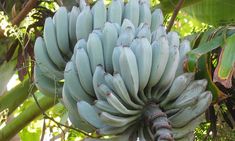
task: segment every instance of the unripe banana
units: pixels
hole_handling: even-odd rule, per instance
[[[171,32],[172,33],[168,33],[169,49],[170,52],[169,53],[170,56],[167,62],[167,64],[165,68],[164,72],[159,82],[155,87],[153,91],[154,95],[154,96],[156,99],[160,99],[160,98],[167,89],[168,89],[172,82],[175,77],[176,70],[178,66],[179,60],[179,49],[178,51],[179,46],[178,42],[179,38],[178,34]],[[171,40],[169,42],[169,39],[173,39]]]
[[[58,69],[54,63],[53,63],[49,57],[47,52],[45,43],[44,42],[43,38],[39,37],[38,37],[35,42],[34,49],[35,55],[35,59],[37,63],[37,64],[42,72],[48,77],[54,80],[59,80],[63,79],[64,75],[63,77],[63,72],[58,70]]]
[[[186,58],[186,54],[191,50],[190,43],[188,40],[183,40],[180,45],[179,51],[180,59],[176,74],[176,76],[180,75],[180,74],[184,73],[184,62]]]
[[[110,114],[106,112],[101,112],[100,117],[100,118],[105,124],[115,127],[122,127],[128,124],[129,123],[130,123],[140,117],[140,115],[137,115],[129,117],[125,117],[115,116]]]
[[[113,115],[117,115],[122,114],[111,105],[106,101],[100,100],[95,100],[94,105],[96,107],[102,111],[108,112],[109,113]]]
[[[151,40],[152,44],[154,41],[158,41],[161,36],[167,36],[165,27],[162,25],[160,25],[156,30],[152,32],[152,36]]]
[[[212,96],[210,91],[209,93],[208,91],[206,92],[201,94],[199,97],[198,103],[194,105],[191,107],[187,107],[183,109],[174,115],[170,117],[169,118],[169,119],[171,122],[172,127],[177,128],[183,127],[184,126],[190,122],[192,120],[203,113],[207,108],[210,104],[212,100]]]
[[[141,23],[139,27],[138,27],[136,31],[137,33],[136,37],[139,38],[147,38],[150,43],[151,41],[151,32],[148,24],[146,23]]]
[[[84,8],[79,15],[77,19],[76,26],[76,34],[77,40],[83,39],[87,40],[89,35],[92,31],[92,16],[91,11],[89,6],[88,6],[84,7]]]
[[[121,53],[119,61],[120,66],[123,66],[119,69],[121,70],[121,75],[123,79],[128,91],[134,100],[140,104],[144,104],[142,100],[141,101],[138,95],[139,78],[138,73],[138,68],[136,58],[133,52],[130,48],[126,47],[125,46],[121,52]]]
[[[113,51],[112,58],[113,69],[115,73],[120,73],[121,72],[120,69],[119,59],[120,59],[121,52],[123,49],[123,47],[121,46],[117,46],[119,47],[115,47]]]
[[[124,18],[128,19],[133,23],[135,27],[137,27],[139,23],[139,4],[137,0],[129,0],[127,4],[125,6],[124,14]]]
[[[121,76],[119,75],[121,74],[116,73],[115,75],[114,73],[113,79],[113,83],[112,81],[113,87],[113,89],[116,94],[125,102],[125,104],[129,105],[130,107],[134,107],[136,109],[142,109],[142,106],[141,106],[137,104],[132,101],[130,96],[129,95],[123,80]]]
[[[103,28],[106,21],[106,8],[104,4],[103,0],[98,0],[92,8],[93,20],[93,29],[101,29]]]
[[[133,47],[131,44],[131,48],[136,57],[137,65],[138,65],[139,83],[139,90],[143,90],[146,86],[148,82],[150,76],[152,63],[152,49],[150,44],[147,38],[139,38],[141,39],[136,39],[131,43],[134,43]],[[134,42],[138,42],[136,44],[136,46]]]
[[[59,70],[63,70],[66,64],[66,62],[63,57],[62,54],[61,54],[57,43],[56,32],[55,26],[51,18],[50,17],[45,20],[44,30],[43,33],[44,39],[46,46],[48,54],[51,59],[56,65],[59,69]]]
[[[105,68],[106,72],[110,72],[111,74],[113,72],[112,55],[115,45],[116,47],[116,43],[118,36],[118,34],[116,29],[114,25],[108,22],[106,22],[103,31],[102,41],[103,47],[104,60]]]
[[[105,73],[104,77],[105,83],[110,89],[114,90],[113,81],[113,76],[109,73]]]
[[[76,24],[77,18],[80,13],[80,9],[78,7],[74,6],[73,7],[70,13],[69,18],[69,32],[70,42],[72,46],[73,47],[71,48],[72,50],[77,41],[76,34]]]
[[[75,70],[75,63],[74,65],[71,61],[67,63],[64,74],[66,85],[67,83],[67,88],[70,93],[75,100],[84,100],[90,103],[92,103],[93,99],[92,97],[87,94],[83,88],[79,79],[79,77],[77,73],[77,70]]]
[[[105,123],[102,122],[99,117],[93,106],[92,106],[88,103],[84,101],[78,101],[77,104],[78,112],[81,117],[88,122],[93,126],[97,128],[102,128],[106,126]]]
[[[151,12],[149,6],[146,2],[144,2],[140,3],[139,13],[140,11],[139,18],[139,23],[144,23],[148,24],[149,28],[151,25]]]
[[[168,94],[167,94],[166,98],[162,101],[161,101],[160,105],[163,107],[169,102],[175,99],[182,94],[182,93],[186,88],[187,86],[188,88],[189,83],[194,80],[194,73],[185,73],[181,75],[177,77],[176,77],[172,84]]]
[[[96,72],[95,71],[95,69],[97,65],[101,65],[104,66],[104,60],[103,53],[103,49],[101,40],[97,34],[93,33],[92,32],[89,36],[87,43],[87,51],[90,61],[92,73]]]
[[[114,93],[113,92],[109,87],[102,83],[100,84],[98,84],[97,88],[96,86],[96,91],[97,99],[100,100],[106,100],[107,99],[107,95],[110,93]]]
[[[133,33],[134,35],[135,33],[135,27],[132,22],[128,19],[124,19],[122,23],[120,33],[125,31],[127,27],[131,28],[131,30]]]
[[[113,106],[116,110],[125,115],[135,115],[140,113],[140,111],[138,110],[130,110],[125,107],[122,103],[115,95],[116,94],[110,93],[109,92],[106,96],[106,98],[109,104]]]
[[[98,89],[100,88],[98,88],[101,84],[105,84],[105,80],[104,77],[105,73],[104,69],[102,65],[98,65],[96,68],[96,69],[93,75],[93,78],[92,83],[93,81],[93,86],[97,99],[101,99],[105,100],[105,97],[100,94],[100,91]]]
[[[123,0],[112,0],[111,4],[108,6],[108,21],[113,23],[117,23],[117,24],[121,25],[122,19],[122,3],[121,1]]]
[[[159,9],[155,9],[153,13],[152,12],[151,21],[151,30],[152,32],[156,30],[160,25],[163,25],[164,18],[161,10]]]
[[[122,133],[130,127],[133,123],[130,123],[121,127],[115,127],[109,126],[102,128],[101,128],[96,131],[98,133],[96,134],[103,135],[111,135],[118,134]],[[123,139],[119,140],[116,140],[119,141],[124,141],[128,139],[125,139],[121,138]],[[113,138],[110,139],[113,141],[117,141],[114,139],[116,138],[113,139]]]
[[[118,38],[117,42],[117,46],[120,46],[129,47],[135,36],[133,29],[129,26],[127,27],[123,30],[121,32]]]
[[[85,50],[83,49],[85,48],[78,48],[78,49],[76,53],[76,67],[78,71],[79,78],[82,86],[87,93],[92,96],[95,96],[92,83],[92,75],[90,63],[88,56]]]
[[[56,23],[55,24],[56,30],[56,34],[58,45],[60,50],[67,59],[69,60],[72,55],[72,51],[70,50],[69,43],[69,21],[67,9],[64,7],[60,7],[56,13],[58,13],[55,16]]]
[[[164,72],[165,68],[166,67],[169,56],[169,49],[168,42],[166,38],[166,36],[161,36],[163,37],[159,38],[159,42],[155,41],[152,43],[152,65],[151,72],[148,83],[148,89],[150,89],[160,81],[161,77]]]
[[[40,92],[41,92],[47,96],[52,97],[61,97],[62,95],[62,87],[63,87],[61,83],[59,82],[57,82],[45,76],[43,72],[42,72],[38,66],[39,65],[35,65],[34,70],[34,80],[35,84]]]

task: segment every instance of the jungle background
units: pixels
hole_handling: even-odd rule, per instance
[[[77,1],[73,0],[0,0],[0,141],[13,140],[31,141],[32,139],[36,141],[72,140],[81,141],[85,136],[75,128],[71,127],[71,123],[67,120],[68,117],[66,109],[59,102],[59,100],[46,97],[38,91],[33,81],[34,54],[33,51],[35,39],[42,34],[44,22],[46,17],[53,16],[54,12],[61,6],[65,6],[69,9],[74,5],[78,5]],[[224,141],[235,141],[235,133],[233,129],[235,125],[235,102],[234,98],[235,92],[235,39],[226,40],[234,36],[235,13],[234,15],[235,4],[234,0],[151,0],[151,8],[162,8],[165,19],[165,26],[169,25],[172,15],[177,14],[177,16],[174,20],[172,30],[177,31],[181,37],[189,39],[193,48],[198,48],[188,53],[188,59],[185,63],[185,71],[196,71],[198,78],[207,78],[209,82],[208,88],[213,92],[213,103],[206,113],[207,121],[203,122],[195,131],[196,140],[201,141],[209,141],[213,140]],[[90,0],[86,0],[91,5],[96,1]],[[176,6],[179,1],[184,3],[178,7]],[[228,40],[233,46],[226,45]],[[105,0],[106,5],[111,1]],[[220,69],[225,71],[215,71]],[[180,12],[176,13],[179,8]]]

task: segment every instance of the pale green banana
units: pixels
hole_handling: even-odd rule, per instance
[[[80,9],[78,7],[74,6],[73,7],[70,13],[69,20],[69,33],[70,43],[72,46],[73,47],[71,48],[72,50],[77,41],[76,34],[76,24],[77,18],[80,13]]]
[[[121,1],[123,0],[113,0],[109,6],[108,7],[108,21],[114,23],[118,23],[116,24],[121,25],[122,19],[122,3]]]
[[[107,14],[105,5],[104,4],[103,0],[98,0],[94,5],[92,8],[93,20],[93,29],[100,29],[98,28],[102,29],[103,28],[106,21]]]
[[[151,21],[151,28],[150,28],[152,32],[156,30],[160,25],[163,25],[164,18],[161,10],[159,9],[155,9],[153,13],[152,12]]]

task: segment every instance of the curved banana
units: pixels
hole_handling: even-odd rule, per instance
[[[190,122],[192,120],[203,113],[207,108],[210,104],[212,100],[212,97],[211,92],[207,91],[207,92],[201,94],[199,97],[198,103],[194,105],[191,107],[187,107],[183,109],[174,115],[168,118],[170,120],[172,127],[177,128],[183,127],[184,126]]]
[[[105,83],[110,89],[114,90],[113,81],[113,76],[109,73],[105,73],[104,77]]]
[[[45,43],[42,37],[38,37],[35,42],[34,49],[35,55],[35,59],[37,63],[37,64],[42,72],[48,77],[54,80],[60,80],[64,78],[63,73],[61,70],[60,72],[54,63],[53,63],[49,57],[47,52]]]
[[[133,42],[137,41],[136,46],[134,42],[134,46],[131,45],[130,49],[131,48],[136,57],[137,65],[138,65],[139,83],[139,90],[143,90],[146,86],[148,82],[150,76],[152,63],[152,49],[150,44],[147,38],[141,38],[139,39],[135,39]]]
[[[130,123],[140,117],[140,115],[137,115],[129,117],[122,117],[113,115],[106,112],[101,112],[100,114],[100,118],[105,124],[115,127],[122,127],[128,124],[129,123]]]
[[[76,67],[78,71],[78,75],[82,86],[87,93],[92,96],[95,96],[93,88],[92,79],[92,74],[91,70],[90,63],[88,56],[88,55],[84,49],[85,48],[78,48],[77,52],[76,53]]]
[[[84,7],[84,8],[78,16],[77,18],[76,27],[76,34],[77,40],[83,39],[87,40],[89,35],[92,31],[92,16],[91,11],[89,6],[88,6]]]
[[[56,33],[55,25],[54,24],[52,18],[48,17],[45,21],[43,35],[46,46],[47,51],[49,56],[51,59],[59,69],[60,70],[64,70],[64,66],[66,65],[66,62],[64,58],[60,52],[57,42]]]
[[[170,56],[167,62],[167,64],[159,82],[158,83],[153,89],[154,97],[158,99],[160,99],[160,98],[167,89],[168,89],[172,82],[175,77],[176,70],[178,66],[179,60],[179,49],[178,51],[179,45],[177,40],[173,40],[176,42],[170,41],[168,39],[169,47],[169,56]],[[177,34],[174,34],[172,38],[175,38],[179,40],[179,38]],[[171,33],[168,33],[168,35],[171,35]]]
[[[116,110],[123,114],[128,115],[135,115],[140,113],[140,111],[138,110],[130,110],[125,107],[122,103],[115,95],[116,94],[110,93],[109,92],[106,96],[106,98],[109,104],[113,106]]]
[[[194,75],[196,74],[192,73],[185,73],[181,75],[177,77],[176,77],[172,84],[170,89],[166,97],[163,101],[161,101],[160,105],[163,107],[169,102],[175,99],[182,94],[182,93],[186,88],[189,84],[190,82],[194,80]]]
[[[116,24],[121,25],[122,19],[122,3],[121,1],[123,0],[112,0],[111,4],[108,6],[108,21],[114,23],[118,23]]]
[[[122,133],[130,127],[133,123],[134,122],[130,123],[121,127],[117,127],[107,126],[103,128],[98,129],[96,130],[97,134],[102,135],[111,135],[118,134]],[[117,141],[123,141],[127,139],[122,140],[124,139],[120,140]],[[110,139],[113,141],[113,138]]]
[[[119,69],[121,70],[121,75],[123,79],[127,89],[129,93],[135,101],[142,105],[144,104],[142,100],[141,101],[138,95],[139,80],[138,69],[136,58],[132,50],[128,47],[124,47],[122,51],[121,49],[121,53],[119,61],[120,66],[123,66]]]
[[[151,21],[151,28],[150,28],[152,32],[156,30],[160,25],[164,25],[163,24],[164,19],[162,11],[159,9],[155,9],[153,13],[152,12]]]
[[[108,98],[106,98],[109,93],[113,93],[113,92],[109,87],[104,84],[100,83],[102,84],[98,84],[98,87],[96,87],[96,91],[97,99],[100,100],[105,100]]]
[[[78,16],[80,13],[80,9],[78,7],[74,6],[73,7],[70,13],[69,18],[69,34],[70,42],[72,46],[73,47],[71,48],[72,50],[77,41],[76,34],[76,23]]]
[[[150,28],[151,24],[151,17],[152,19],[151,15],[151,11],[148,4],[146,3],[148,2],[144,2],[140,3],[139,13],[140,11],[139,18],[139,23],[146,23]]]
[[[106,15],[107,11],[106,13],[106,8],[104,4],[103,0],[98,0],[94,5],[92,8],[93,20],[93,29],[100,29],[98,28],[102,29],[103,28],[106,21],[106,17],[107,17]]]
[[[110,72],[111,73],[113,72],[112,55],[115,45],[116,47],[116,43],[118,36],[118,34],[116,29],[114,25],[108,22],[106,22],[103,30],[102,43],[103,47],[104,63],[105,68],[106,72]]]
[[[88,103],[84,101],[78,101],[77,103],[77,107],[79,115],[85,120],[91,124],[93,126],[97,128],[102,128],[106,126],[105,123],[102,122],[99,117],[93,106],[92,106]]]
[[[119,61],[121,53],[121,52],[123,49],[123,47],[121,46],[117,46],[119,47],[115,47],[113,51],[112,57],[112,61],[114,73],[120,73],[120,68]]]
[[[60,7],[57,11],[55,17],[55,21],[56,21],[55,25],[56,29],[56,34],[58,45],[58,46],[60,50],[67,59],[69,60],[72,55],[72,50],[71,52],[69,45],[70,47],[69,38],[69,24],[68,20],[69,21],[67,9],[64,7]]]
[[[151,41],[151,32],[148,24],[146,23],[141,23],[137,29],[136,31],[137,33],[136,37],[139,38],[147,38],[150,43]]]
[[[113,89],[116,94],[128,105],[131,107],[135,107],[136,109],[140,109],[144,108],[142,106],[137,104],[132,101],[130,96],[129,95],[123,80],[121,76],[119,75],[121,74],[116,73],[115,75],[114,73],[113,79],[113,83],[112,81],[113,87],[115,89]]]
[[[124,18],[128,19],[133,23],[135,27],[137,27],[139,23],[139,4],[137,0],[129,0],[127,4],[125,5],[124,14]]]
[[[104,69],[102,65],[98,65],[98,67],[97,65],[95,71],[93,75],[93,79],[92,81],[94,90],[95,92],[95,94],[98,100],[99,99],[105,100],[105,96],[102,96],[102,93],[101,95],[98,87],[102,84],[105,84],[105,80],[104,77],[105,73]]]
[[[94,73],[97,65],[101,65],[104,66],[104,60],[103,49],[101,40],[97,34],[95,33],[90,33],[87,43],[87,51],[90,61],[92,73]]]
[[[40,92],[41,92],[47,96],[52,97],[61,97],[62,95],[62,87],[63,87],[61,83],[60,82],[56,82],[56,81],[45,76],[43,72],[40,69],[37,64],[36,64],[34,68],[34,80],[35,84]]]
[[[113,115],[117,115],[122,114],[111,105],[107,102],[103,100],[95,100],[94,105],[96,107],[102,111],[108,112],[109,113]]]
[[[84,100],[90,103],[92,103],[93,99],[91,96],[89,96],[83,88],[76,70],[75,71],[75,67],[73,63],[73,61],[72,63],[71,61],[67,63],[64,74],[65,79],[65,83],[67,86],[68,90],[71,94],[74,99],[79,100]]]
[[[152,44],[152,61],[153,59],[152,64],[151,72],[147,86],[149,90],[150,89],[160,81],[161,77],[163,74],[166,67],[169,56],[169,49],[168,42],[166,36],[161,36],[163,37],[159,38],[159,41],[154,41]]]

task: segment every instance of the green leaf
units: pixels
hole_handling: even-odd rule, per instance
[[[214,81],[219,82],[227,88],[231,88],[232,86],[232,77],[235,65],[235,34],[232,35],[226,39],[225,43],[222,49],[222,51],[220,55],[219,62],[214,73]]]
[[[218,36],[210,40],[211,41],[201,42],[200,45],[195,49],[194,49],[187,54],[188,58],[188,65],[187,69],[192,72],[196,71],[197,67],[197,64],[198,60],[202,55],[207,53],[221,46],[224,42],[224,37],[225,36],[221,35],[219,36]]]

